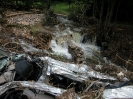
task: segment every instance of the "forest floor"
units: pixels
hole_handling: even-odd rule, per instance
[[[115,63],[118,65],[120,65],[124,67],[128,70],[133,71],[133,35],[132,37],[133,33],[133,25],[123,24],[117,24],[115,27],[114,35],[113,35],[108,44],[108,48],[103,52],[104,55],[108,57]]]
[[[17,38],[22,38],[29,42],[29,43],[34,44],[34,46],[40,49],[49,49],[50,40],[52,39],[52,34],[51,36],[50,32],[55,30],[51,28],[52,29],[45,28],[40,24],[39,24],[44,16],[41,12],[40,14],[33,12],[27,12],[19,11],[21,12],[12,11],[9,11],[5,12],[4,20],[8,21],[6,22],[8,23],[0,25],[0,46],[1,46],[10,51],[15,51],[21,53],[23,53],[23,51],[21,47],[18,43]],[[113,39],[112,38],[108,44],[108,48],[104,51],[103,50],[103,55],[108,57],[115,63],[119,65],[123,65],[126,69],[132,71],[128,73],[126,73],[127,78],[133,80],[133,36],[132,38],[133,32],[133,26],[131,25],[126,25],[118,24],[116,27],[115,35]],[[119,68],[105,67],[101,70],[98,71],[108,74],[110,74],[111,76],[115,75],[115,77],[120,70],[117,69]],[[91,97],[93,96],[97,97],[95,92],[94,92],[90,90],[89,92],[80,94],[82,98],[83,99],[93,98]],[[98,93],[98,91],[101,92],[104,90],[102,88],[98,90],[97,89],[97,94],[99,95],[102,93]],[[10,42],[14,40],[14,44]],[[13,39],[11,39],[11,37],[16,37]],[[42,46],[42,45],[46,45],[47,46]],[[46,39],[42,39],[45,37]],[[43,38],[39,38],[42,37],[44,37]]]

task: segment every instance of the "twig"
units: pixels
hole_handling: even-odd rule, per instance
[[[90,97],[90,95],[85,95],[80,97],[82,99],[83,99],[87,97]]]
[[[116,56],[127,64],[133,65],[131,62],[133,62],[132,60],[126,60],[122,58],[117,54],[116,55]]]
[[[98,96],[94,99],[99,99],[99,97],[104,93],[102,93],[104,89],[105,88],[102,88],[96,92],[98,92]]]
[[[71,85],[75,85],[77,83],[72,83],[66,88],[68,89]]]
[[[87,92],[92,86],[92,84],[93,86],[95,82],[92,82],[86,89],[84,92]]]

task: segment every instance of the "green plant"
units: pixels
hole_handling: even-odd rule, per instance
[[[38,24],[36,25],[30,26],[30,31],[31,35],[34,35],[38,32],[44,32],[45,31],[43,27]]]
[[[56,15],[55,15],[53,10],[51,9],[47,10],[45,10],[44,13],[44,17],[42,21],[42,24],[45,25],[54,25],[58,23]]]
[[[71,14],[70,13],[69,5],[65,3],[59,3],[57,4],[52,6],[52,8],[53,8],[55,13],[63,14],[67,15]]]

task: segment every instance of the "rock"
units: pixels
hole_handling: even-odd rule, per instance
[[[89,35],[86,33],[84,34],[83,35],[81,42],[82,43],[87,43],[89,39]]]
[[[72,59],[73,59],[75,63],[79,64],[83,63],[84,59],[84,53],[82,49],[76,45],[71,41],[68,41],[68,52],[72,55]]]

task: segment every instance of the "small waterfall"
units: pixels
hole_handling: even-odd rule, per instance
[[[51,45],[50,46],[54,53],[58,55],[64,56],[68,59],[72,59],[70,58],[72,57],[70,53],[68,53],[67,43],[64,42],[64,45],[60,45],[56,43],[56,40],[52,40],[51,43]]]
[[[81,38],[82,38],[81,34],[80,34],[77,32],[73,32],[72,35],[73,39],[77,44],[81,44]]]
[[[81,29],[77,28],[73,28],[73,30],[71,30],[71,26],[72,28],[73,26],[69,24],[73,23],[68,20],[60,17],[59,19],[61,23],[58,25],[54,26],[56,27],[56,32],[54,34],[54,38],[51,42],[51,48],[54,53],[58,55],[63,55],[67,57],[67,59],[71,59],[72,57],[70,53],[68,51],[68,41],[71,41],[74,45],[79,47],[83,50],[84,54],[84,58],[87,59],[87,58],[92,59],[98,61],[103,61],[103,59],[100,55],[100,50],[95,44],[95,38],[96,40],[95,36],[93,39],[92,37],[90,42],[89,39],[89,38],[87,34],[85,32],[82,36],[80,33]],[[62,24],[66,25],[65,26],[65,29],[64,30],[60,30],[59,25]],[[74,31],[74,30],[78,30],[79,31]]]

